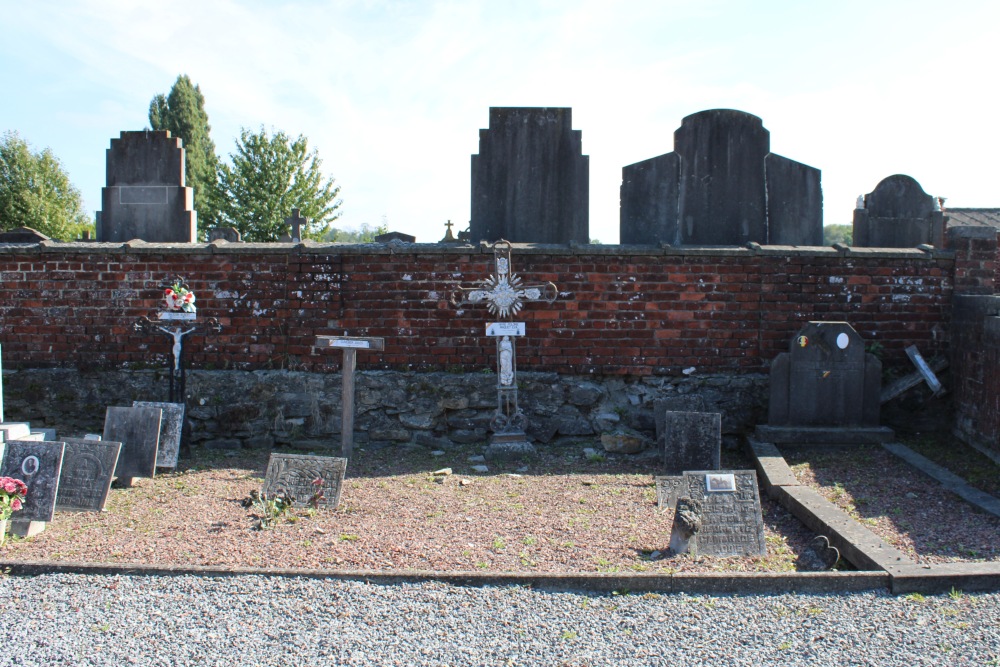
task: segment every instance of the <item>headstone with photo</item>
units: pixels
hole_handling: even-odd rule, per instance
[[[114,474],[121,486],[131,486],[134,477],[154,477],[156,464],[162,412],[159,408],[141,407],[107,407],[105,423],[102,440],[123,443]]]
[[[29,537],[43,531],[46,523],[52,521],[54,515],[65,446],[62,442],[12,440],[7,442],[3,460],[0,464],[0,476],[20,479],[27,485],[28,491],[21,510],[11,517],[10,533],[24,537]]]
[[[56,502],[56,510],[63,511],[98,512],[104,509],[109,493],[112,479],[122,446],[121,442],[97,441],[82,439],[64,439],[65,449]]]
[[[664,471],[670,474],[678,474],[688,470],[717,470],[721,464],[721,417],[720,413],[678,412],[668,411],[663,414],[664,422],[662,442],[662,458]]]
[[[165,468],[176,468],[180,449],[185,415],[185,405],[181,403],[133,401],[133,407],[158,408],[162,410],[162,416],[156,460],[156,467]]]
[[[688,553],[713,556],[762,556],[767,554],[756,474],[754,470],[717,470],[713,471],[686,471],[679,489],[669,547],[676,553]]]
[[[272,453],[268,463],[262,494],[271,497],[280,494],[294,498],[294,506],[306,506],[312,498],[316,497],[317,506],[333,509],[339,506],[348,458]]]

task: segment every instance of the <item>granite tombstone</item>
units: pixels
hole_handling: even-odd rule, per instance
[[[64,439],[65,450],[56,503],[56,510],[63,511],[98,512],[104,509],[110,489],[112,479],[122,446],[121,442],[98,441],[79,439]]]
[[[156,467],[167,468],[176,468],[180,449],[185,415],[185,405],[181,403],[133,401],[133,407],[139,407],[158,408],[162,410],[162,414],[156,460]]]
[[[155,474],[162,410],[149,407],[107,407],[106,417],[102,440],[123,443],[114,474],[123,485],[129,486],[133,477],[147,477],[152,478]]]
[[[701,555],[720,556],[762,556],[766,554],[760,499],[755,470],[718,470],[714,471],[689,471],[684,473],[678,496],[669,547],[676,553],[690,552]]]
[[[318,491],[323,493],[317,500],[317,505],[333,509],[339,505],[348,459],[344,458],[276,453],[272,453],[268,463],[262,494],[272,497],[277,494],[290,495],[294,500],[294,506],[306,506]]]
[[[6,449],[0,469],[0,476],[19,478],[29,487],[22,509],[12,516],[12,522],[27,524],[31,522],[50,522],[54,515],[65,448],[64,442],[55,442],[13,440],[6,443]]]

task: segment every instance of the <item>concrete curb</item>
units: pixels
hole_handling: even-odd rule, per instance
[[[48,561],[18,562],[0,561],[0,571],[16,576],[33,576],[56,573],[67,573],[112,576],[181,576],[186,575],[219,577],[238,576],[296,577],[365,582],[382,585],[433,581],[464,586],[524,586],[543,590],[606,593],[680,593],[721,595],[736,594],[827,593],[888,590],[890,585],[889,575],[883,572],[733,573],[684,574],[613,574],[587,573],[573,574],[453,572],[441,572],[417,570],[385,571],[260,568],[230,568],[203,566],[185,566],[171,567],[131,564]]]

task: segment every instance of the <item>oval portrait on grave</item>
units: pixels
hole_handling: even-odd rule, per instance
[[[21,468],[22,473],[27,476],[32,476],[38,472],[40,465],[39,459],[35,456],[28,456],[23,460]]]

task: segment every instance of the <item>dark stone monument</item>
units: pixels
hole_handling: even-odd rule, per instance
[[[380,243],[388,243],[394,241],[404,243],[416,243],[416,236],[411,235],[400,232],[394,231],[375,236],[373,241]]]
[[[846,322],[808,322],[791,341],[790,352],[779,354],[771,364],[768,426],[758,426],[757,438],[766,442],[802,444],[855,444],[887,441],[893,437],[893,430],[879,426],[881,383],[881,363],[874,355],[867,353],[861,336]]]
[[[26,227],[19,227],[9,230],[0,232],[0,243],[19,244],[36,244],[42,241],[50,240],[51,238],[32,228]]]
[[[925,243],[939,248],[944,248],[944,216],[937,198],[927,194],[916,180],[906,175],[893,175],[881,181],[872,192],[859,199],[858,206],[854,212],[852,245],[860,247],[900,247],[911,248]]]
[[[219,227],[208,230],[208,242],[220,241],[234,242],[232,243],[242,242],[242,237],[239,231],[234,227]]]
[[[269,460],[262,493],[270,497],[279,493],[293,496],[295,506],[306,506],[318,489],[322,491],[322,496],[317,505],[332,509],[337,507],[340,501],[348,459],[344,458],[272,453]],[[323,480],[319,485],[313,484],[317,480]]]
[[[589,243],[589,157],[582,154],[581,131],[572,129],[570,108],[539,108],[491,107],[489,129],[480,130],[479,154],[471,157],[471,240],[493,242],[502,239],[517,243]]]
[[[157,408],[162,410],[162,414],[156,460],[156,466],[163,468],[176,468],[180,449],[186,405],[181,403],[133,401],[133,407]]]
[[[751,470],[693,471],[684,473],[678,496],[669,547],[676,553],[690,552],[699,555],[722,556],[765,556],[766,552],[759,493],[755,471]]]
[[[716,470],[721,466],[721,417],[720,413],[676,412],[668,411],[663,414],[664,423],[662,443],[662,456],[664,471],[670,474],[678,474],[688,470]]]
[[[153,477],[155,473],[162,411],[158,408],[142,407],[107,407],[106,417],[102,441],[122,442],[122,446],[115,472],[116,476],[122,485],[129,486],[133,477]]]
[[[769,134],[758,117],[738,110],[717,109],[704,111],[685,117],[674,135],[674,152],[623,167],[620,218],[620,240],[622,244],[723,245],[744,245],[749,242],[794,245],[823,245],[821,175],[819,170],[770,152]]]
[[[284,220],[285,224],[289,226],[289,231],[285,232],[279,239],[280,242],[285,242],[300,243],[302,239],[302,227],[308,224],[309,219],[300,215],[300,208],[292,208],[292,215]]]
[[[193,208],[193,189],[185,186],[185,157],[181,139],[165,131],[124,131],[118,139],[112,139],[107,154],[107,185],[102,190],[102,210],[98,212],[97,229],[98,240],[104,242],[124,242],[135,239],[153,242],[193,242],[197,241],[196,214]]]
[[[99,512],[104,509],[122,445],[120,442],[98,441],[79,439],[65,439],[65,450],[56,503],[56,510],[63,511]]]
[[[0,476],[19,478],[29,487],[22,509],[11,517],[11,521],[26,525],[32,522],[49,522],[53,519],[63,462],[65,445],[61,442],[11,440],[7,442],[2,464],[0,464]],[[26,526],[23,530],[15,529],[11,531],[22,535],[28,531]]]

